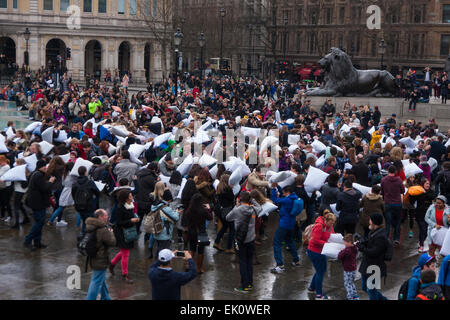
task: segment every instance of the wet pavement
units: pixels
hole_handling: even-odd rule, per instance
[[[47,244],[48,248],[32,252],[22,246],[24,238],[32,225],[27,225],[19,230],[10,229],[4,221],[0,221],[0,299],[76,300],[85,299],[92,271],[84,272],[85,260],[76,250],[76,237],[79,231],[75,224],[75,212],[69,208],[65,213],[64,219],[70,223],[67,227],[44,226],[43,243]],[[238,263],[232,262],[234,255],[219,252],[211,246],[205,250],[204,273],[185,286],[182,291],[182,299],[195,300],[305,300],[314,298],[307,294],[307,286],[315,272],[303,248],[298,249],[302,265],[294,268],[289,265],[292,260],[288,251],[283,251],[286,268],[286,273],[275,275],[269,271],[274,265],[272,242],[275,229],[278,223],[277,214],[271,214],[266,231],[268,239],[258,246],[256,253],[261,264],[254,267],[254,292],[246,295],[235,293],[233,288],[238,286],[240,280]],[[112,278],[108,272],[107,282],[112,299],[129,300],[151,300],[151,288],[147,273],[153,260],[148,259],[148,251],[142,235],[130,254],[129,276],[136,281],[133,285],[122,282],[120,275],[121,269],[120,264],[116,266],[116,276]],[[403,282],[410,277],[412,268],[416,265],[418,257],[416,234],[411,240],[407,234],[407,221],[403,225],[401,244],[395,251],[394,260],[388,264],[388,275],[386,282],[382,281],[382,293],[390,299],[396,299],[399,288]],[[324,292],[334,300],[344,300],[346,295],[343,285],[343,269],[338,261],[330,261],[328,265],[324,283]],[[81,270],[81,289],[68,289],[66,283],[69,276],[66,269],[72,265],[78,265]],[[362,300],[368,300],[367,294],[360,292],[361,281],[357,280],[356,285]],[[211,224],[208,231],[210,239],[215,239],[215,225]],[[177,249],[176,242],[172,248]],[[113,249],[115,254],[119,249]]]

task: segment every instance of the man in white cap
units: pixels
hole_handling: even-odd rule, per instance
[[[192,257],[188,251],[180,252],[164,249],[159,252],[158,259],[151,266],[148,273],[152,288],[152,300],[181,300],[181,286],[185,285],[196,277],[197,271]],[[186,272],[176,272],[172,270],[171,261],[176,255],[182,257],[184,253],[184,258],[187,262],[189,266]]]

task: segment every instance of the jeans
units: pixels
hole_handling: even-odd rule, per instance
[[[296,247],[293,237],[294,233],[294,230],[290,230],[280,227],[279,226],[275,233],[273,245],[274,251],[274,257],[278,266],[283,266],[282,247],[282,241],[284,240],[286,245],[288,246],[293,258],[293,262],[298,262],[299,258]]]
[[[255,248],[255,244],[253,240],[252,242],[238,245],[239,248],[238,253],[240,269],[241,283],[242,288],[246,288],[250,285],[254,286],[253,285],[253,260]]]
[[[326,271],[327,265],[327,257],[324,255],[313,252],[308,249],[307,250],[307,254],[311,261],[316,272],[315,273],[311,281],[310,285],[310,289],[315,290],[317,295],[321,295],[323,294],[322,287],[323,279]]]
[[[76,226],[79,227],[81,226],[81,217],[80,213],[76,212]]]
[[[30,245],[32,241],[34,241],[34,245],[37,246],[41,244],[42,232],[43,227],[45,223],[46,213],[46,209],[42,209],[42,210],[33,211],[33,217],[35,221],[30,232],[25,238],[25,243]]]
[[[389,235],[391,226],[391,224],[394,231],[393,237],[394,241],[400,241],[401,215],[402,205],[400,204],[386,204],[385,207],[386,232],[386,236],[389,237]]]
[[[107,286],[106,281],[106,269],[104,270],[93,270],[92,276],[87,295],[86,300],[96,300],[99,293],[101,294],[101,300],[111,300]]]
[[[361,276],[362,290],[366,292],[367,292],[368,295],[370,300],[388,300],[387,298],[383,296],[381,292],[380,292],[376,289],[368,289],[367,286],[367,280],[368,278],[366,274],[364,273],[363,272]]]
[[[153,249],[155,241],[156,241],[153,234],[149,234],[149,242],[148,247],[149,249]]]
[[[53,213],[49,220],[49,222],[53,223],[53,222],[56,218],[57,217],[58,217],[58,221],[61,221],[62,215],[64,211],[65,207],[63,207],[59,206]]]
[[[417,223],[419,227],[419,242],[420,246],[424,246],[424,242],[427,236],[427,234],[428,224],[423,220],[418,220]]]
[[[85,222],[87,218],[92,217],[93,217],[93,213],[91,212],[82,212],[84,213],[80,213],[80,214],[82,221],[82,231],[84,234],[86,227],[86,226]]]

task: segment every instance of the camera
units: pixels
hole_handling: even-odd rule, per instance
[[[176,253],[176,257],[185,257],[185,255],[184,251],[177,251]]]

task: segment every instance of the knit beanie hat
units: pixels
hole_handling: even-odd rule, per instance
[[[378,213],[375,213],[370,216],[370,219],[374,225],[381,226],[383,223],[384,219],[382,214]]]

